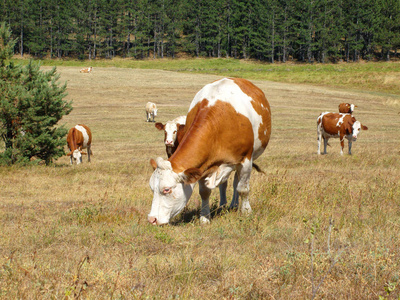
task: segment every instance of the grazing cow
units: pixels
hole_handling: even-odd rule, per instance
[[[86,155],[82,150],[87,148],[88,162],[90,162],[90,155],[92,155],[91,146],[92,139],[92,135],[90,129],[85,125],[79,124],[69,130],[67,138],[67,142],[70,152],[66,155],[70,157],[70,163],[73,164],[73,160],[75,160],[77,165],[82,162],[82,155]]]
[[[328,143],[329,138],[340,138],[341,148],[341,155],[343,155],[344,141],[345,137],[348,141],[348,153],[351,154],[352,142],[357,140],[358,135],[361,130],[368,130],[368,128],[355,119],[351,114],[333,113],[325,112],[320,115],[317,120],[318,146],[318,154],[321,154],[320,150],[321,140],[324,139],[324,154],[327,154],[326,150]]]
[[[165,125],[159,122],[155,124],[155,127],[159,130],[164,130],[165,135],[164,140],[164,142],[166,146],[166,152],[169,159],[176,150],[179,144],[179,143],[183,137],[185,124],[186,122],[186,116],[180,116],[171,121],[167,121]]]
[[[93,69],[94,68],[90,67],[88,68],[84,68],[79,71],[81,73],[91,73]]]
[[[340,105],[339,103],[338,110],[339,108],[339,113],[347,113],[352,114],[354,112],[354,108],[358,107],[353,104],[347,103],[341,103]]]
[[[199,182],[199,190],[202,201],[200,223],[209,223],[210,212],[209,203],[209,197],[212,189],[222,185],[226,190],[227,180],[231,172],[235,171],[234,186],[234,200],[240,196],[242,201],[241,208],[242,213],[251,213],[251,207],[248,199],[249,191],[249,184],[253,161],[263,153],[268,144],[271,132],[271,116],[269,104],[263,92],[249,81],[237,78],[224,78],[203,87],[196,95],[191,103],[187,117],[184,136],[176,152],[167,160],[159,158],[150,161],[154,171],[150,179],[150,186],[153,192],[153,199],[148,221],[154,225],[166,224],[185,207],[193,191],[195,182]]]
[[[152,121],[155,122],[154,119],[155,116],[157,116],[157,109],[158,111],[156,104],[151,102],[148,102],[146,105],[146,114],[147,122],[151,122],[151,118],[152,116]]]

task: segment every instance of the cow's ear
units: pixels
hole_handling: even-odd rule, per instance
[[[183,172],[183,174],[182,178],[184,183],[187,184],[191,184],[197,182],[201,177],[202,173],[200,169],[196,168],[189,168]]]
[[[153,158],[152,160],[151,158],[150,163],[154,171],[157,167],[157,164],[155,160]]]
[[[164,130],[165,125],[161,124],[163,123],[158,122],[156,124],[155,122],[155,127],[159,130]]]
[[[179,131],[183,131],[185,128],[185,124],[179,124],[178,122],[177,126]]]
[[[368,130],[368,127],[361,124],[361,129],[364,130]]]

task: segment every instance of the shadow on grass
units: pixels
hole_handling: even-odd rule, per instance
[[[185,208],[182,213],[177,216],[170,224],[173,226],[180,226],[178,225],[183,224],[194,223],[199,222],[200,216],[200,211],[201,213],[200,207],[196,208],[190,209]],[[229,208],[229,206],[220,207],[216,202],[215,204],[211,205],[210,210],[210,220],[212,220],[228,213],[237,211],[237,208]]]

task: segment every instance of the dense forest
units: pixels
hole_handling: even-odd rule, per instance
[[[18,38],[14,51],[21,56],[28,54],[37,57],[93,59],[97,58],[130,57],[138,59],[191,56],[196,57],[222,57],[247,58],[272,62],[285,62],[290,60],[304,62],[323,62],[370,60],[390,60],[399,56],[397,50],[400,46],[400,0],[394,0],[226,0],[1,0],[0,5],[1,13],[0,20],[9,25],[12,31],[13,37]]]

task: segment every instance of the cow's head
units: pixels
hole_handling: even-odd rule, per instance
[[[77,149],[74,149],[76,150],[70,152],[70,153],[67,154],[67,156],[71,156],[71,157],[74,161],[75,162],[77,163],[75,164],[80,164],[82,161],[82,155],[84,155],[88,154]],[[72,161],[71,162],[72,164]]]
[[[148,216],[148,221],[154,225],[161,225],[169,223],[171,219],[182,211],[190,198],[193,191],[194,184],[200,177],[200,171],[194,168],[183,171],[185,172],[178,173],[174,172],[170,162],[159,157],[155,162],[152,158],[150,162],[153,167],[154,171],[149,181],[150,187],[153,192],[153,198],[151,210]]]
[[[164,130],[165,134],[165,136],[164,141],[166,146],[174,146],[177,138],[178,132],[179,130],[183,130],[185,125],[182,125],[178,123],[176,123],[172,121],[168,121],[164,126],[162,123],[157,123],[156,122],[155,127],[160,130]]]
[[[76,164],[80,164],[82,161],[82,153],[77,149],[73,151],[72,156],[73,158],[76,162]]]
[[[352,140],[355,141],[357,140],[358,135],[361,131],[362,130],[368,130],[368,127],[363,125],[358,121],[355,121],[352,126]]]

